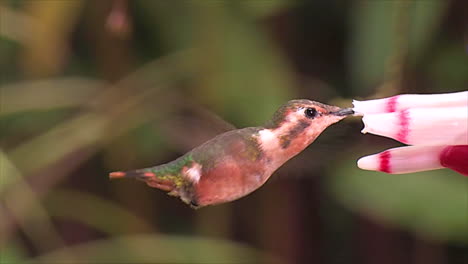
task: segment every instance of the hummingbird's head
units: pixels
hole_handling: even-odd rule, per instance
[[[342,109],[336,106],[332,106],[304,99],[299,100],[292,100],[283,105],[277,110],[272,119],[259,134],[260,138],[259,142],[264,151],[274,153],[280,158],[277,160],[282,162],[297,154],[310,144],[329,126],[339,121],[349,115],[355,114],[351,108]]]
[[[306,99],[290,100],[278,109],[275,113],[272,119],[265,127],[272,129],[288,127],[292,125],[300,125],[304,127],[304,129],[311,126],[315,129],[322,128],[320,132],[330,125],[346,117],[355,113],[351,108],[342,108],[335,106],[328,105]]]

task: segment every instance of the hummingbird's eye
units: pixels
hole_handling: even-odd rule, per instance
[[[314,118],[319,114],[317,110],[314,108],[306,108],[304,114],[305,112],[306,117],[314,119],[312,118]]]

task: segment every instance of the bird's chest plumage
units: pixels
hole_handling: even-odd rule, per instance
[[[216,204],[234,200],[246,195],[258,188],[266,181],[265,172],[264,168],[260,167],[256,164],[249,162],[237,162],[233,160],[226,160],[215,167],[203,172],[202,176],[199,182],[194,186],[196,203],[202,206],[209,204]]]
[[[251,135],[244,135],[234,135],[229,138],[225,138],[222,144],[221,152],[213,153],[211,157],[206,159],[208,162],[204,164],[200,179],[197,183],[193,185],[195,202],[201,206],[209,204],[216,204],[234,200],[246,195],[261,186],[267,180],[269,176],[264,163],[266,158],[259,149],[255,140]]]

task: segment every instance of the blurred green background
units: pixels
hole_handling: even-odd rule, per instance
[[[352,99],[368,99],[404,93],[434,93],[466,90],[468,82],[468,2],[463,0],[381,1],[194,0],[190,1],[138,0],[2,0],[0,8],[0,263],[365,263],[468,263],[468,179],[451,171],[443,170],[405,175],[391,175],[358,170],[356,159],[400,144],[392,140],[359,133],[362,126],[359,118],[349,118],[331,127],[309,148],[281,168],[261,189],[233,203],[194,210],[173,198],[140,182],[128,180],[108,181],[109,171],[146,167],[170,161],[217,134],[233,128],[263,124],[282,103],[294,98],[306,98],[349,108]]]

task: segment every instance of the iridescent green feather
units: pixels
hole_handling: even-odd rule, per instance
[[[175,160],[171,162],[157,166],[149,168],[143,169],[140,171],[145,172],[150,172],[155,174],[159,178],[165,180],[169,180],[173,182],[178,187],[183,186],[181,185],[187,184],[185,180],[182,176],[182,171],[183,167],[188,167],[192,164],[193,160],[191,153],[190,152],[183,156],[182,156]]]

